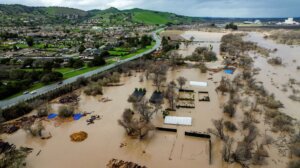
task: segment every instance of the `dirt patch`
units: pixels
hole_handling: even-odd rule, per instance
[[[77,133],[72,133],[74,134],[70,135],[71,140],[74,142],[81,142],[85,140],[88,136],[89,135],[85,132],[81,131]]]

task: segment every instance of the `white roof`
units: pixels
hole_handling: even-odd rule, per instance
[[[184,125],[191,126],[192,124],[192,118],[190,117],[180,117],[170,116],[166,116],[164,122],[164,124],[180,125]]]
[[[190,81],[190,85],[193,86],[198,86],[207,87],[208,85],[208,83],[206,82],[200,82],[194,81]]]

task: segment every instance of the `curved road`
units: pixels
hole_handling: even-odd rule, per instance
[[[0,101],[0,109],[4,109],[17,104],[33,98],[40,95],[48,93],[48,92],[56,89],[68,84],[75,82],[78,78],[83,77],[91,77],[91,76],[105,71],[116,67],[120,65],[144,56],[156,50],[160,47],[161,43],[161,39],[160,38],[156,33],[162,30],[163,29],[160,29],[153,32],[152,31],[152,36],[156,42],[156,45],[151,49],[142,53],[127,59],[102,67],[93,71],[88,72],[71,78],[64,80],[62,85],[58,85],[58,83],[53,83],[55,84],[48,85],[36,90],[37,93],[33,95],[29,94],[23,95],[7,100]]]

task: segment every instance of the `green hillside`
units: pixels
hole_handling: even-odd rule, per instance
[[[167,14],[163,14],[155,13],[146,11],[144,12],[134,12],[133,15],[133,21],[141,23],[150,24],[165,24],[169,22],[170,22],[169,17]]]
[[[43,8],[43,10],[45,10],[47,14],[54,15],[71,15],[86,16],[87,14],[87,12],[80,10],[71,8],[59,7],[46,7],[48,8]]]
[[[147,10],[137,8],[129,10],[119,10],[116,8],[109,8],[105,10],[96,10],[85,11],[77,9],[64,7],[30,7],[22,5],[6,5],[0,4],[0,23],[7,26],[22,25],[28,25],[51,24],[58,24],[79,23],[84,21],[88,19],[98,19],[101,26],[122,25],[131,25],[136,23],[150,25],[159,24],[159,25],[163,24],[172,23],[177,24],[181,23],[186,24],[193,22],[197,22],[201,21],[200,18],[195,18],[177,15],[172,13]]]
[[[163,12],[153,11],[149,10],[139,9],[136,8],[136,9],[129,10],[127,11],[132,13],[132,19],[134,22],[148,24],[163,24],[172,23],[176,24],[181,23],[185,23],[198,22],[202,20],[199,18],[195,18],[177,15],[173,13]]]

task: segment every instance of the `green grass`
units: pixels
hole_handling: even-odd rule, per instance
[[[156,13],[147,11],[143,11],[141,12],[134,12],[133,16],[133,20],[140,23],[151,24],[165,24],[169,22],[171,22],[173,21],[169,19],[169,15],[162,13]]]
[[[122,56],[128,54],[128,52],[120,51],[115,51],[111,50],[110,52],[109,50],[109,54],[113,56]]]
[[[73,68],[57,68],[59,69],[55,69],[53,70],[61,73],[64,74],[73,70],[75,69]]]
[[[64,74],[73,70],[75,69],[73,68],[54,68],[53,71],[59,72],[63,74]],[[26,68],[28,69],[24,69],[22,70],[27,71],[30,72],[34,70],[31,68]],[[38,69],[35,69],[35,71],[41,71],[44,69],[40,68],[36,68]]]
[[[72,77],[80,75],[84,73],[98,69],[100,67],[86,67],[80,70],[75,71],[68,73],[64,74],[63,79],[65,79],[72,78]]]
[[[144,48],[138,50],[134,53],[129,54],[121,57],[122,60],[132,57],[136,55],[144,52],[151,49],[152,48],[153,48],[156,43],[154,42],[152,42],[152,44]]]
[[[15,45],[21,49],[29,48],[28,47],[28,45],[26,44],[17,44]]]

